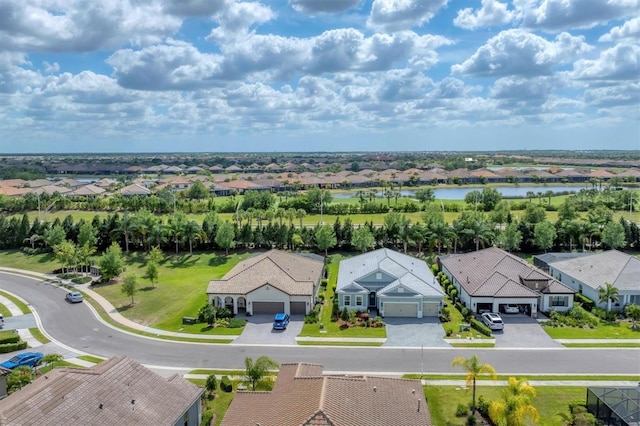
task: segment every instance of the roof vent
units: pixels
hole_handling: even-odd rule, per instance
[[[375,385],[373,388],[374,393],[375,392],[377,392],[377,388]]]
[[[416,395],[414,394],[416,393],[415,389],[412,389],[412,394]]]
[[[135,399],[132,399],[131,402],[131,404],[135,404]]]
[[[103,405],[104,404],[100,403],[98,408],[101,409],[103,409]]]

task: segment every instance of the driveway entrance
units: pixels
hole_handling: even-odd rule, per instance
[[[391,318],[385,317],[384,321],[386,325],[387,339],[383,346],[390,347],[450,347],[450,345],[443,340],[444,332],[444,328],[437,317],[426,317],[421,319],[415,318]]]
[[[556,348],[563,346],[551,338],[544,330],[536,319],[522,314],[513,314],[515,315],[502,314],[501,316],[505,325],[503,331],[498,331],[494,332],[496,348]]]
[[[296,345],[296,336],[301,332],[304,321],[304,316],[300,315],[292,315],[286,330],[273,330],[273,325],[274,315],[256,315],[249,317],[245,317],[248,321],[241,335],[234,340],[233,344],[292,345]]]

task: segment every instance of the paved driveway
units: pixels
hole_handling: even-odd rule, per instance
[[[513,315],[501,314],[502,319],[505,324],[504,331],[494,331],[494,335],[496,339],[495,347],[500,348],[556,348],[563,346],[551,338],[543,329],[536,319],[526,316],[518,314]]]
[[[413,318],[384,318],[386,325],[387,339],[383,346],[390,347],[450,347],[450,345],[443,340],[444,333],[444,329],[437,317],[429,317],[421,319]]]
[[[10,317],[5,317],[5,322],[4,329],[8,330],[13,329],[25,329],[37,327],[37,325],[33,314],[26,314],[22,315],[18,315]]]
[[[233,344],[290,345],[296,345],[296,336],[301,332],[304,321],[303,315],[296,315],[292,316],[289,324],[286,330],[272,330],[274,315],[255,315],[257,316],[245,317],[248,321],[241,335],[234,340]]]

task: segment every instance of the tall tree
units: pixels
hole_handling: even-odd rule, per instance
[[[474,242],[475,246],[475,250],[478,251],[481,243],[484,246],[490,244],[494,236],[494,233],[488,223],[484,219],[480,218],[475,218],[465,224],[465,228],[462,232],[470,238]]]
[[[113,242],[109,248],[104,252],[99,261],[99,265],[102,278],[105,281],[109,281],[120,274],[124,269],[124,261],[121,248],[117,242]]]
[[[215,237],[215,241],[217,245],[225,250],[225,254],[228,255],[229,249],[233,247],[235,235],[234,227],[229,221],[225,221],[218,226],[217,232]]]
[[[510,223],[505,229],[498,237],[498,242],[501,248],[505,250],[510,252],[515,250],[519,250],[520,245],[522,242],[522,233],[520,232],[516,223]]]
[[[48,246],[53,248],[54,246],[59,244],[66,239],[66,233],[61,225],[56,225],[44,231],[44,238],[45,242]]]
[[[604,287],[599,287],[598,290],[599,299],[599,303],[606,302],[607,304],[607,312],[611,311],[611,302],[617,302],[619,298],[619,289],[614,286],[610,283],[606,282]]]
[[[556,231],[554,225],[545,219],[544,221],[535,224],[534,231],[534,244],[538,247],[546,252],[549,248],[553,247],[556,236]]]
[[[627,243],[625,239],[625,230],[623,226],[620,222],[611,221],[606,224],[602,230],[602,242],[607,246],[612,249],[616,249],[624,247]]]
[[[470,358],[457,357],[452,360],[452,366],[460,366],[465,370],[467,386],[471,385],[472,389],[472,412],[475,413],[476,407],[476,380],[481,375],[488,375],[495,380],[496,376],[496,372],[493,366],[479,361],[476,355],[474,355]]]
[[[189,253],[192,254],[193,246],[194,241],[201,241],[206,237],[201,227],[197,222],[193,221],[188,221],[185,225],[183,230],[184,238],[186,238],[189,244]]]
[[[315,233],[316,246],[325,253],[326,257],[328,254],[328,249],[333,247],[337,244],[337,240],[335,234],[333,230],[329,225],[323,225],[318,227]]]
[[[78,235],[78,245],[82,247],[83,246],[87,245],[90,247],[95,247],[97,244],[97,235],[98,231],[93,226],[90,222],[84,222],[80,227]]]
[[[179,250],[179,243],[183,240],[184,234],[185,229],[188,221],[186,215],[182,212],[178,212],[171,215],[168,220],[167,227],[169,235],[174,239],[176,254]]]
[[[517,379],[514,377],[509,377],[507,389],[503,391],[501,399],[490,403],[489,410],[489,416],[494,425],[501,426],[523,426],[531,424],[537,424],[539,418],[539,414],[537,410],[532,404],[532,400],[536,394],[535,390],[525,378]]]
[[[270,369],[275,369],[279,367],[278,363],[270,358],[266,356],[261,356],[254,362],[251,357],[245,357],[245,377],[252,387],[252,390],[255,390],[256,384],[265,377],[268,373]]]
[[[77,249],[75,244],[68,240],[66,240],[54,246],[53,249],[55,255],[57,259],[61,262],[63,271],[64,272],[72,266],[75,266],[77,257]]]
[[[374,237],[368,227],[359,227],[353,231],[352,239],[351,243],[357,250],[363,253],[375,247],[375,242]]]
[[[135,222],[132,217],[126,212],[121,219],[112,233],[112,235],[117,236],[123,236],[125,241],[125,251],[129,253],[129,247],[130,239],[135,231],[136,226]]]

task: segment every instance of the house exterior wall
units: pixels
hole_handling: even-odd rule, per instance
[[[570,275],[556,269],[555,269],[552,263],[549,268],[549,274],[561,282],[575,291],[592,300],[599,307],[606,309],[607,305],[607,302],[598,303],[599,295],[598,290]],[[617,307],[615,303],[612,303],[612,310],[621,310],[624,305],[620,304],[620,300]]]
[[[285,313],[289,314],[289,308],[290,296],[278,289],[270,285],[265,285],[251,292],[246,295],[247,303],[247,312],[253,315],[253,302],[284,302]]]
[[[174,424],[174,426],[199,426],[202,420],[201,411],[201,407],[200,398],[197,398],[194,402],[189,408]]]
[[[568,311],[573,305],[573,294],[561,295],[552,295],[544,294],[540,299],[540,310],[545,312],[550,311],[553,309],[557,311],[564,312]],[[562,298],[564,301],[564,306],[554,305],[553,301],[554,297],[557,298]]]
[[[470,295],[466,292],[462,286],[453,275],[444,265],[440,265],[442,270],[449,279],[451,283],[455,286],[458,291],[458,298],[464,306],[471,308],[471,303],[472,303]]]

